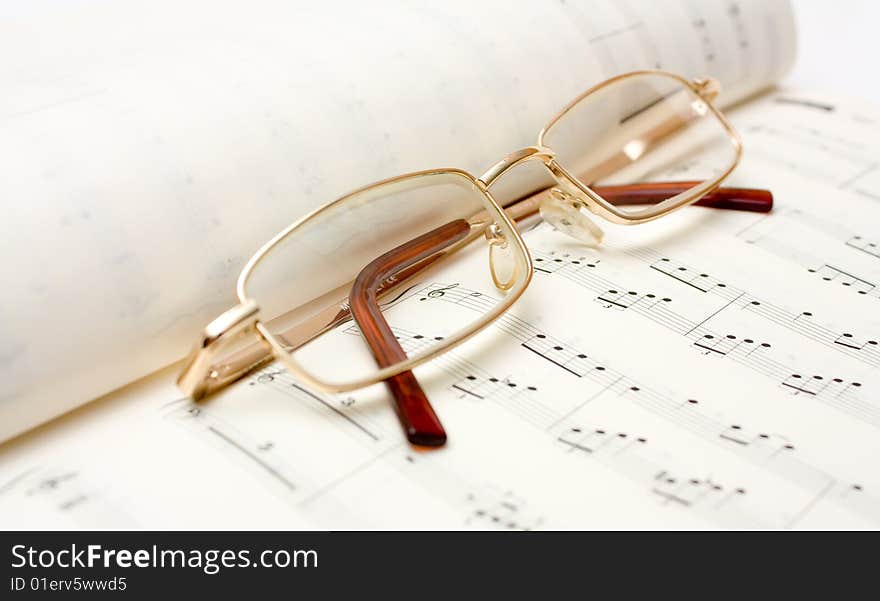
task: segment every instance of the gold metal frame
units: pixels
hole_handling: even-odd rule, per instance
[[[552,151],[544,146],[544,138],[551,128],[575,107],[592,94],[623,80],[643,76],[656,76],[670,78],[704,101],[709,111],[720,123],[728,135],[735,153],[735,158],[728,168],[719,175],[684,193],[653,206],[638,214],[629,213],[622,211],[598,195],[586,184],[570,173],[552,158],[544,163],[556,179],[561,188],[581,201],[588,210],[614,223],[626,225],[632,225],[647,222],[694,203],[717,187],[730,175],[740,162],[742,154],[742,142],[738,133],[724,115],[714,106],[713,101],[720,92],[720,85],[717,80],[710,78],[702,78],[691,80],[670,72],[659,70],[640,70],[616,76],[594,86],[573,100],[554,117],[540,132],[536,148],[552,155]]]
[[[530,282],[532,274],[531,258],[517,228],[490,193],[486,185],[463,170],[448,168],[409,173],[384,180],[356,190],[316,210],[290,225],[264,245],[246,264],[239,276],[236,287],[236,295],[241,305],[251,302],[246,291],[246,285],[253,271],[278,243],[313,218],[347,201],[351,197],[377,187],[423,176],[445,174],[457,175],[467,179],[482,196],[487,209],[493,218],[489,222],[500,223],[507,232],[506,243],[513,244],[518,265],[524,276],[519,285],[511,286],[503,300],[478,320],[452,335],[445,338],[442,345],[435,345],[391,367],[379,369],[370,377],[342,383],[329,382],[313,375],[301,368],[288,351],[260,321],[255,322],[255,328],[269,345],[275,357],[296,376],[306,383],[328,392],[344,392],[363,388],[414,368],[461,344],[483,329],[498,317],[521,296]]]
[[[275,358],[307,385],[326,392],[344,392],[366,387],[416,367],[463,343],[494,321],[521,296],[532,277],[531,257],[514,222],[489,191],[490,186],[509,170],[526,161],[540,160],[576,209],[584,208],[614,223],[630,225],[650,221],[695,202],[719,186],[738,164],[743,153],[740,137],[726,118],[711,104],[721,88],[714,79],[688,80],[675,74],[658,70],[642,70],[613,77],[589,89],[567,105],[540,131],[536,145],[513,152],[494,165],[478,178],[460,169],[437,169],[406,174],[380,181],[358,189],[305,215],[275,235],[251,257],[238,277],[235,292],[239,304],[224,313],[205,327],[197,347],[190,356],[177,382],[185,393],[197,399],[218,389]],[[352,197],[378,187],[412,178],[448,173],[465,178],[481,196],[487,211],[479,216],[478,224],[483,225],[491,251],[497,245],[512,244],[517,270],[523,270],[519,285],[499,282],[493,269],[492,278],[500,289],[510,288],[505,298],[483,317],[444,341],[393,366],[377,370],[371,377],[344,382],[328,382],[309,373],[293,359],[290,352],[261,321],[257,303],[247,295],[247,284],[254,270],[277,245],[311,220],[347,201]],[[671,78],[703,101],[730,137],[735,153],[733,163],[719,175],[693,188],[635,214],[622,211],[606,200],[556,162],[554,151],[543,144],[546,133],[577,105],[592,94],[622,80],[646,75]],[[319,335],[339,323],[325,319],[345,306],[347,298],[318,312],[325,322],[310,320],[307,326],[313,329],[302,340]],[[481,232],[477,231],[462,242],[457,248],[473,240]],[[244,346],[243,341],[255,338],[262,344]],[[224,356],[231,350],[236,351],[234,360],[227,361]]]

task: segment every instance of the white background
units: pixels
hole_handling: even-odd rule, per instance
[[[838,93],[842,95],[862,97],[880,105],[880,71],[876,62],[880,55],[880,3],[875,0],[793,0],[798,37],[797,57],[794,69],[787,79],[787,83],[801,85],[824,92]]]

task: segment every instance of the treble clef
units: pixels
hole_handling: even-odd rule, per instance
[[[456,288],[460,284],[455,283],[450,285],[432,290],[426,294],[431,299],[441,298],[444,296],[446,291]]]

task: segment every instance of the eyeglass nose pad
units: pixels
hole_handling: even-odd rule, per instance
[[[501,291],[506,291],[513,287],[518,276],[518,265],[512,247],[497,224],[493,223],[486,228],[485,235],[489,245],[489,266],[494,285]]]
[[[542,218],[556,229],[569,236],[591,246],[597,246],[603,239],[604,233],[582,210],[585,206],[582,201],[564,191],[554,187],[541,202],[539,210]]]

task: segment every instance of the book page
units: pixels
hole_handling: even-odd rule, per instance
[[[0,517],[6,527],[90,526],[326,528],[877,528],[880,523],[880,403],[880,316],[873,269],[879,260],[865,225],[880,219],[872,160],[880,111],[796,90],[779,90],[731,111],[731,118],[743,135],[747,158],[734,175],[736,184],[772,189],[777,207],[768,215],[692,207],[639,227],[606,226],[606,240],[596,249],[577,244],[543,223],[524,224],[524,236],[536,263],[533,283],[511,310],[478,337],[416,372],[451,436],[446,448],[419,452],[407,445],[382,387],[341,395],[315,394],[274,364],[197,406],[178,394],[170,369],[2,447]],[[441,270],[429,275],[396,308],[433,303],[451,308],[436,314],[466,316],[476,305],[497,302],[499,292],[482,284],[485,256],[478,254],[472,271],[450,282]],[[420,334],[429,335],[445,325],[431,320]]]
[[[792,62],[794,40],[790,8],[786,1],[725,0],[652,3],[599,0],[525,3],[512,10],[508,3],[452,1],[439,4],[323,2],[309,7],[267,0],[249,4],[245,12],[237,2],[111,2],[95,0],[61,4],[41,1],[4,7],[0,52],[15,59],[0,63],[0,162],[3,166],[4,234],[0,239],[0,277],[8,284],[0,305],[0,440],[184,357],[202,327],[231,304],[234,279],[250,255],[266,240],[306,211],[371,181],[413,170],[452,166],[480,173],[509,152],[534,143],[539,129],[570,99],[604,77],[639,68],[664,68],[690,77],[712,75],[724,84],[723,104],[736,101],[776,82]]]

